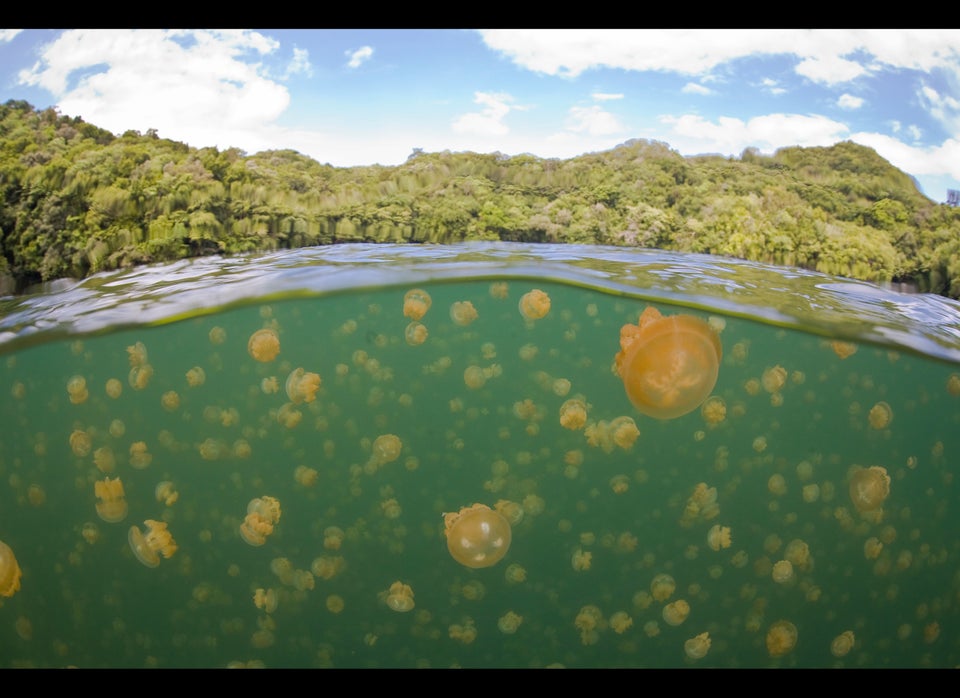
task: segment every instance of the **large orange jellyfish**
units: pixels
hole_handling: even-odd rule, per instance
[[[167,529],[167,523],[148,519],[144,522],[147,528],[146,532],[141,532],[137,526],[132,526],[128,533],[128,541],[133,552],[141,563],[149,567],[158,567],[161,555],[165,558],[170,558],[176,551],[178,547],[172,536]]]
[[[12,550],[8,545],[0,540],[0,596],[11,597],[21,588],[21,570]]]
[[[543,318],[549,313],[551,306],[551,302],[548,294],[539,289],[533,289],[521,297],[518,305],[521,315],[528,320],[535,320]]]
[[[118,477],[111,480],[108,476],[102,481],[95,481],[95,495],[100,500],[96,504],[96,510],[101,519],[110,523],[116,523],[121,521],[127,516],[128,508],[122,483]]]
[[[248,341],[248,353],[257,361],[266,363],[274,360],[279,353],[280,349],[280,343],[278,335],[273,329],[268,328],[264,328],[254,332],[250,337]]]
[[[884,502],[889,495],[891,479],[887,473],[886,469],[880,466],[871,466],[866,468],[855,466],[851,469],[849,490],[851,501],[860,513],[876,511],[881,508]]]
[[[621,327],[620,338],[621,351],[615,355],[615,371],[623,381],[628,398],[642,414],[661,419],[672,419],[688,413],[699,407],[711,393],[717,381],[722,350],[719,336],[707,322],[690,315],[662,316],[658,309],[648,306],[641,315],[637,325],[628,324]]]
[[[506,518],[496,511],[483,504],[473,504],[471,507],[462,507],[458,513],[444,513],[445,533],[450,553],[456,561],[468,567],[475,568],[489,567],[500,561],[508,552],[512,538],[511,527]]]
[[[411,289],[405,293],[403,301],[403,315],[414,321],[420,321],[430,308],[432,300],[428,292],[422,289]]]

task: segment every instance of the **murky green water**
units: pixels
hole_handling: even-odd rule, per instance
[[[960,323],[956,304],[926,296],[906,296],[826,277],[722,260],[599,249],[493,245],[443,248],[343,247],[232,260],[206,260],[104,277],[5,304],[0,335],[0,539],[11,547],[22,570],[21,589],[0,603],[0,667],[219,667],[247,663],[269,667],[951,667],[960,663],[958,504],[954,474],[960,434]],[[725,401],[726,418],[712,425],[699,410],[665,422],[638,413],[611,368],[622,327],[650,304],[665,315],[692,314],[720,328],[723,357],[713,395]],[[502,501],[521,505],[508,553],[494,566],[470,570],[448,553],[443,514],[478,502],[492,507]],[[128,543],[128,530],[149,520],[165,523],[177,549],[154,568],[141,564]],[[890,478],[889,495],[872,511],[859,512],[849,493],[852,471],[881,466]],[[277,498],[282,514],[262,546],[250,546],[239,533],[252,498]],[[432,300],[422,345],[405,342],[404,292],[412,288],[426,289]],[[129,513],[117,524],[99,518],[95,482],[119,477]],[[314,401],[292,404],[283,386],[297,367],[321,376]],[[260,363],[247,352],[251,334],[274,327],[281,341],[277,359]],[[796,627],[796,645],[780,657],[770,656],[767,633],[781,619]],[[550,314],[531,322],[518,312],[519,298],[534,288],[550,295]],[[152,373],[138,389],[131,384],[130,347],[142,342]],[[575,397],[588,406],[584,428],[561,426],[561,407]],[[385,599],[395,581],[411,587],[416,608],[402,614]],[[395,461],[378,462],[373,442],[384,434],[398,437],[403,446]],[[615,439],[603,430],[618,416],[633,419],[640,436]],[[478,317],[467,326],[454,323],[449,309],[457,301],[471,301]],[[688,658],[684,643],[707,632],[711,647],[701,659]],[[654,598],[651,582],[664,573],[677,585],[667,600]],[[678,626],[665,621],[664,607],[680,599],[690,613]],[[730,528],[730,546],[711,548],[707,533],[716,525]],[[856,638],[846,656],[833,656],[831,642],[847,630]],[[146,468],[131,465],[130,447],[141,441],[152,458]],[[179,495],[168,505],[154,491],[166,480]],[[853,341],[857,352],[842,359],[832,339]],[[258,588],[277,597],[275,610],[254,602]],[[486,368],[486,379],[467,386],[465,371]],[[190,385],[187,373],[201,367],[203,384]],[[120,380],[120,396],[108,396],[109,379]],[[83,377],[88,397],[71,385],[73,376]],[[893,420],[883,421],[878,402],[889,406]],[[777,580],[786,560],[793,577]]]

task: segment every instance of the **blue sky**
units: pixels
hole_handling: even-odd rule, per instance
[[[249,153],[287,147],[334,166],[402,163],[415,148],[564,158],[607,149],[634,137],[662,141],[683,155],[710,153],[738,156],[749,146],[769,154],[781,146],[827,146],[847,139],[872,147],[893,165],[916,178],[923,192],[935,201],[945,201],[947,189],[960,189],[960,30],[734,30],[593,30],[334,29],[282,30],[0,30],[0,102],[21,98],[42,109],[48,106],[114,132],[156,129],[160,136],[195,146],[237,147]]]

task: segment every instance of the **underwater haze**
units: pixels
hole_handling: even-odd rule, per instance
[[[0,303],[0,667],[336,667],[340,668],[833,667],[953,667],[960,664],[960,520],[954,470],[960,446],[960,304],[939,296],[901,293],[848,279],[722,258],[610,247],[473,243],[458,245],[347,245],[156,265],[52,285]]]

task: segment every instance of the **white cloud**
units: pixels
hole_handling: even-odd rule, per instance
[[[351,68],[357,68],[372,57],[374,50],[371,46],[364,46],[359,49],[352,51],[347,51],[346,54],[349,58],[347,65]]]
[[[681,92],[687,94],[708,95],[713,94],[713,91],[702,85],[690,82],[685,84],[681,90]]]
[[[927,147],[912,146],[884,134],[872,133],[857,133],[850,136],[851,140],[870,147],[895,167],[916,176],[927,176],[948,175],[960,181],[960,140],[952,138],[937,146]]]
[[[729,117],[719,117],[715,123],[696,115],[664,116],[659,120],[670,127],[669,135],[664,139],[685,156],[701,153],[718,153],[726,155],[739,155],[746,147],[755,147],[764,152],[770,152],[781,147],[797,145],[807,147],[831,145],[845,139],[848,128],[843,124],[824,117],[792,114],[770,114],[752,118],[747,121]]]
[[[598,101],[604,101],[624,99],[624,95],[621,93],[592,93],[591,96],[594,99]]]
[[[922,137],[923,133],[921,129],[915,125],[910,125],[907,130],[912,138],[916,141],[920,141]]]
[[[312,76],[312,67],[309,60],[309,52],[305,49],[300,49],[295,47],[293,50],[293,57],[287,67],[283,77],[287,78],[296,74],[304,74],[308,77]]]
[[[481,30],[481,36],[488,47],[505,55],[519,65],[535,72],[572,78],[590,69],[613,68],[636,71],[662,71],[690,75],[704,75],[721,65],[740,58],[764,55],[792,55],[798,58],[797,73],[819,83],[834,85],[883,69],[908,69],[928,71],[938,67],[960,75],[960,30],[950,29],[939,30],[759,29],[733,30],[683,29],[594,29],[520,30]]]
[[[864,102],[862,98],[845,93],[838,98],[836,103],[841,109],[852,110],[858,109],[863,106]]]
[[[285,87],[269,78],[261,60],[278,49],[278,42],[252,31],[136,30],[70,30],[43,48],[39,62],[19,74],[20,83],[41,87],[55,95],[61,113],[81,116],[87,121],[114,132],[155,128],[162,137],[183,141],[195,147],[216,146],[222,148],[236,146],[249,151],[273,147],[269,140],[274,121],[287,109],[291,98]]]
[[[23,31],[18,29],[0,29],[0,43],[10,42],[13,38]]]
[[[460,134],[469,134],[487,136],[499,136],[507,134],[509,129],[502,121],[510,111],[515,108],[509,103],[514,100],[509,94],[496,93],[474,92],[474,102],[483,106],[483,110],[466,114],[457,118],[452,125],[453,131]]]
[[[584,133],[590,136],[606,136],[625,132],[624,128],[617,118],[597,105],[586,107],[574,107],[570,109],[567,130],[576,133]]]

